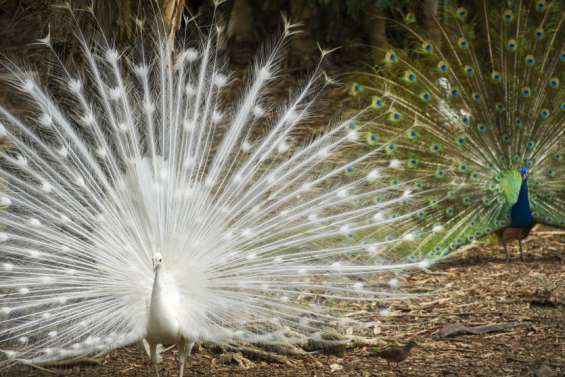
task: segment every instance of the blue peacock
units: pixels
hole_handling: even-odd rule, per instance
[[[366,136],[368,148],[381,148],[382,152],[366,166],[380,179],[374,183],[382,189],[372,200],[383,204],[380,218],[388,218],[390,226],[360,235],[364,242],[374,239],[404,239],[403,244],[393,243],[386,249],[396,255],[433,259],[444,256],[487,235],[498,234],[508,258],[507,241],[518,240],[522,257],[522,241],[536,223],[559,227],[565,226],[565,92],[562,84],[565,65],[565,11],[558,1],[517,0],[496,2],[482,1],[468,9],[457,5],[444,7],[432,30],[422,30],[414,20],[399,22],[407,47],[382,50],[383,61],[369,74],[361,75],[352,86],[351,92],[380,115]],[[399,193],[404,193],[404,201],[391,201]]]

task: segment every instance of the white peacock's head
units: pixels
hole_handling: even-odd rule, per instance
[[[155,272],[159,266],[163,263],[163,257],[161,253],[155,253],[153,256],[153,268]]]

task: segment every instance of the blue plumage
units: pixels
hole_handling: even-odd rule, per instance
[[[515,228],[527,228],[533,224],[533,218],[532,213],[530,208],[530,204],[528,195],[527,176],[528,171],[527,168],[522,168],[521,171],[522,178],[522,182],[517,202],[512,206],[511,211],[511,223],[510,227]]]

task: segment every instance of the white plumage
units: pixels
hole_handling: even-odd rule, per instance
[[[267,57],[254,63],[247,88],[236,103],[224,106],[222,90],[232,79],[218,59],[212,33],[197,46],[191,41],[173,51],[164,38],[158,38],[150,50],[119,51],[101,38],[93,48],[79,32],[85,66],[77,73],[62,67],[50,81],[58,90],[48,91],[31,72],[11,66],[14,87],[22,92],[33,111],[19,118],[0,105],[1,132],[16,149],[0,151],[0,174],[5,186],[0,195],[1,252],[0,257],[0,347],[7,366],[13,362],[34,363],[109,350],[146,339],[154,363],[158,362],[157,345],[176,343],[180,349],[181,372],[194,341],[279,343],[305,341],[340,321],[335,303],[348,299],[373,300],[380,295],[351,278],[380,271],[399,270],[407,266],[381,264],[366,245],[351,242],[350,233],[374,227],[382,218],[371,219],[380,206],[356,207],[356,197],[370,194],[359,188],[379,176],[371,172],[368,178],[348,179],[345,173],[370,155],[338,164],[336,157],[345,145],[355,142],[360,124],[355,118],[338,123],[323,135],[302,146],[294,133],[312,114],[312,106],[325,82],[319,68],[286,105],[267,102],[267,85],[277,79],[279,55],[293,28],[288,24],[284,35]],[[256,127],[263,117],[270,124],[268,133],[261,136]],[[49,47],[48,37],[41,41]]]

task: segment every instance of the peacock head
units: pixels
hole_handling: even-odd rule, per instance
[[[520,173],[523,180],[526,180],[529,172],[529,168],[524,166],[520,168]]]
[[[163,258],[161,254],[162,253],[155,253],[153,256],[152,260],[153,262],[153,267],[154,271],[158,271],[157,270],[161,265],[163,262]]]

